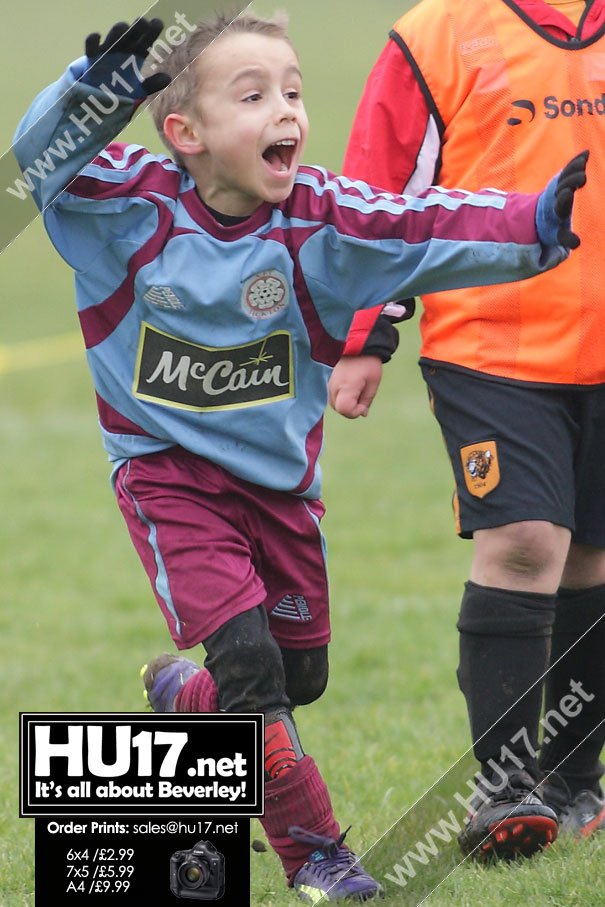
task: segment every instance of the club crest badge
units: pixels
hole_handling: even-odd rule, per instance
[[[243,286],[241,301],[243,310],[248,316],[257,319],[264,319],[272,317],[287,306],[289,301],[289,292],[288,283],[283,274],[276,270],[270,270],[261,272],[248,279]]]
[[[484,497],[500,483],[500,472],[497,445],[495,440],[488,440],[465,446],[460,449],[464,477],[467,488],[471,495],[480,498]]]

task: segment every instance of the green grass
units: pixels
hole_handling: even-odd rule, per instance
[[[3,292],[0,350],[12,351],[11,369],[0,373],[0,407],[3,444],[0,543],[2,570],[0,621],[3,643],[0,743],[0,907],[34,905],[33,821],[18,818],[18,712],[23,711],[139,711],[142,703],[137,671],[139,664],[169,644],[167,632],[109,489],[108,469],[98,436],[92,388],[82,352],[69,353],[50,365],[46,346],[26,365],[22,343],[77,331],[70,274],[51,248],[37,220],[0,258]],[[296,713],[302,739],[328,781],[337,815],[344,824],[352,823],[351,842],[360,853],[368,849],[467,751],[468,733],[464,704],[456,686],[457,640],[455,622],[471,547],[454,536],[450,505],[451,481],[440,435],[430,414],[417,365],[418,328],[415,322],[402,327],[402,349],[385,371],[384,385],[368,419],[351,423],[328,413],[324,462],[333,616],[330,686],[320,701]],[[307,160],[339,167],[352,114],[366,75],[402,5],[391,0],[370,4],[361,0],[295,0],[280,4],[289,10],[306,77],[306,99],[313,125]],[[455,845],[445,847],[438,868],[452,873],[428,900],[429,905],[581,907],[605,902],[602,868],[605,847],[602,840],[559,843],[542,857],[524,865],[483,870],[460,862]],[[35,91],[61,71],[65,62],[79,54],[83,34],[142,11],[136,3],[107,0],[100,15],[91,7],[60,3],[24,26],[23,11],[13,4],[4,14],[8,18],[5,62],[16,74],[1,125],[7,147],[16,121]],[[439,811],[441,786],[404,826],[409,838],[399,841],[394,833],[368,856],[381,873],[415,843]],[[275,855],[251,853],[253,906],[280,907],[296,901],[285,888]],[[129,138],[160,146],[143,119],[128,129]],[[404,890],[389,896],[387,904],[411,904]],[[44,40],[50,41],[44,53],[23,50]],[[432,867],[414,889],[426,891]],[[252,822],[252,837],[264,837],[258,822]]]

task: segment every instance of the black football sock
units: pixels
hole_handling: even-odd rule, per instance
[[[460,662],[458,670],[458,681],[467,704],[475,757],[481,763],[483,774],[488,778],[495,773],[489,761],[526,768],[534,777],[538,777],[537,754],[538,725],[541,709],[543,684],[540,680],[547,668],[551,627],[554,619],[555,595],[511,591],[481,586],[469,581],[465,586],[458,623],[460,634]]]
[[[582,789],[598,790],[603,768],[599,760],[605,741],[605,584],[581,591],[560,588],[552,636],[551,667],[546,679],[545,715],[543,720],[544,730],[544,742],[540,755],[540,768],[546,772],[556,770],[564,777],[573,795]]]

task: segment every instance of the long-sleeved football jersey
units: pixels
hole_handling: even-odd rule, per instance
[[[96,392],[104,446],[117,466],[128,458],[179,445],[258,485],[316,498],[320,493],[319,458],[329,373],[340,355],[355,310],[446,288],[526,278],[555,266],[568,254],[559,246],[541,246],[535,228],[536,195],[509,195],[490,189],[475,194],[432,188],[416,198],[385,193],[315,167],[300,167],[291,196],[280,205],[262,204],[244,223],[222,227],[203,203],[189,174],[163,154],[153,154],[139,146],[110,143],[130,118],[136,103],[126,97],[109,96],[81,80],[87,65],[84,57],[38,97],[19,126],[14,149],[23,170],[40,174],[39,161],[51,162],[34,193],[53,244],[75,272],[77,307]]]

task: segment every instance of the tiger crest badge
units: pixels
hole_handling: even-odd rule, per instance
[[[500,473],[497,444],[495,440],[488,440],[461,447],[460,452],[466,486],[471,495],[481,498],[488,494],[500,483]]]

